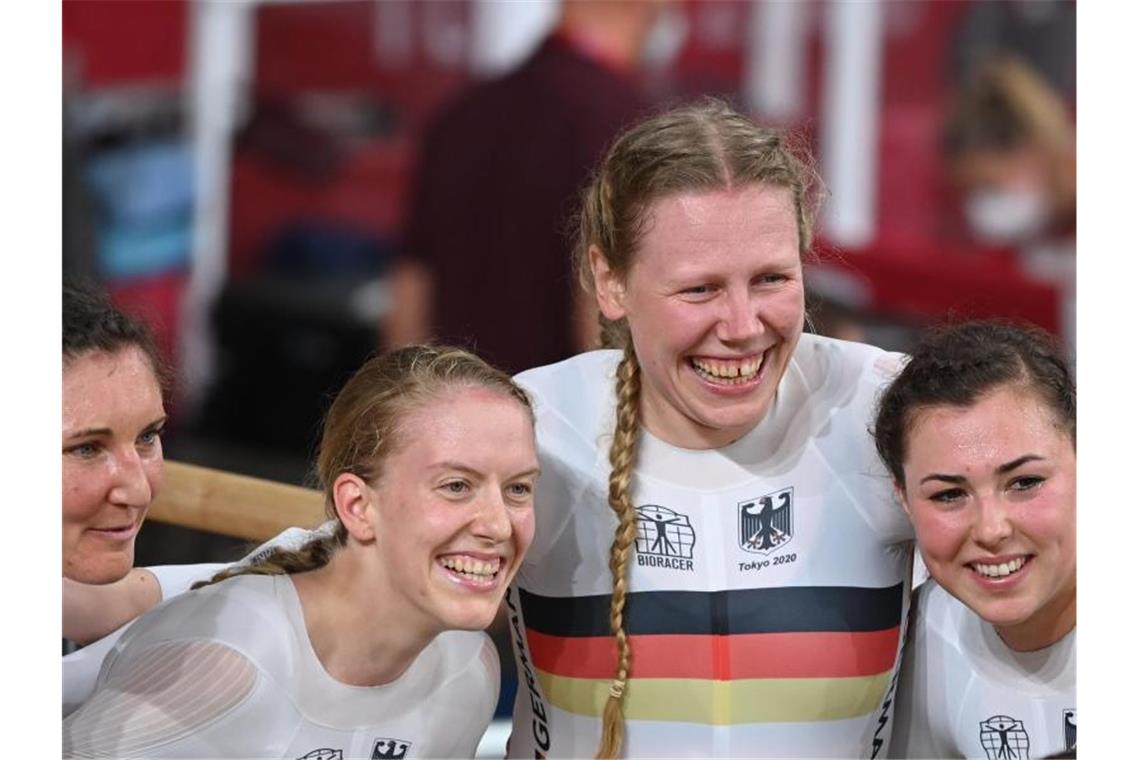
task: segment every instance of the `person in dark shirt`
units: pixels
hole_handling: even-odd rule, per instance
[[[405,253],[392,274],[393,307],[381,328],[388,347],[431,339],[473,348],[509,373],[556,361],[594,345],[598,326],[593,306],[580,296],[571,272],[570,247],[566,233],[579,191],[614,134],[646,111],[646,104],[632,77],[648,34],[662,7],[660,3],[582,2],[564,2],[558,26],[525,63],[503,77],[477,85],[446,107],[424,134],[406,227]]]

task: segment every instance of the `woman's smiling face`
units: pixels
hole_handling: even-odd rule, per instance
[[[652,433],[674,445],[687,448],[716,448],[736,440],[757,425],[769,407],[803,329],[804,297],[797,219],[790,189],[755,184],[731,189],[675,193],[652,202],[646,212],[646,228],[624,279],[608,268],[603,257],[593,256],[596,289],[603,314],[610,320],[627,319],[642,375],[642,422]]]
[[[1019,650],[1038,649],[1055,641],[1075,626],[1076,570],[1075,504],[1076,470],[1074,442],[1052,413],[1033,393],[1019,385],[1004,385],[984,395],[968,407],[941,405],[917,410],[909,429],[904,463],[905,484],[900,496],[914,523],[920,549],[931,575],[938,583],[997,629],[1009,646]]]
[[[407,620],[431,629],[485,629],[492,621],[534,535],[534,489],[539,470],[532,417],[518,400],[482,387],[459,388],[425,402],[401,420],[397,446],[384,460],[380,477],[371,489],[377,506],[373,513],[377,547],[392,598],[402,598]]]
[[[62,487],[62,545],[63,575],[76,581],[99,584],[112,582],[124,576],[133,565],[135,538],[150,505],[162,482],[163,457],[160,436],[166,418],[160,386],[148,356],[139,348],[129,347],[113,352],[97,350],[65,360],[63,372]]]

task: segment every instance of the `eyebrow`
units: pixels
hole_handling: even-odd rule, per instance
[[[965,477],[959,476],[936,473],[929,474],[920,480],[920,485],[929,481],[942,481],[959,485],[967,483]]]
[[[109,436],[114,434],[110,427],[99,427],[82,429],[71,434],[67,438],[67,440],[73,440],[81,438]],[[150,431],[165,424],[168,418],[164,415],[145,426],[142,432]]]
[[[108,436],[112,434],[111,428],[87,428],[75,432],[68,436],[68,440],[72,440],[82,438],[101,436]]]
[[[1027,454],[1011,461],[998,466],[995,471],[998,474],[1006,474],[1015,470],[1027,463],[1033,461],[1044,461],[1044,457],[1036,454]],[[942,481],[954,484],[963,484],[967,482],[965,476],[944,474],[938,473],[933,473],[921,479],[920,484],[929,481]]]
[[[482,477],[483,473],[467,465],[457,462],[445,461],[434,465],[438,470],[457,470],[469,474],[473,476]],[[539,467],[534,467],[511,476],[511,479],[527,476],[537,475],[541,472]]]
[[[1036,454],[1027,454],[1008,463],[1002,465],[997,468],[996,472],[1000,474],[1005,474],[1014,470],[1031,461],[1044,461],[1044,457]]]

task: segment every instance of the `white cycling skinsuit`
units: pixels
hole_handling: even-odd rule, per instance
[[[741,439],[719,450],[680,450],[642,430],[632,493],[637,512],[637,533],[629,564],[625,627],[632,641],[632,674],[624,696],[626,756],[824,757],[886,756],[892,689],[909,597],[913,533],[868,433],[877,393],[898,371],[901,356],[869,346],[803,334],[764,420]],[[542,472],[536,496],[536,537],[506,601],[519,678],[509,756],[593,756],[617,656],[608,620],[612,586],[608,553],[617,521],[607,501],[618,351],[597,351],[517,376],[535,400]]]

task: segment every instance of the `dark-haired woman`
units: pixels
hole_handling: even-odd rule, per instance
[[[141,614],[162,600],[182,592],[210,566],[132,569],[135,539],[163,479],[163,454],[161,438],[166,419],[163,396],[168,373],[146,325],[116,308],[103,293],[71,283],[62,289],[62,513],[63,637],[69,641],[87,645]],[[68,714],[90,694],[103,658],[115,640],[111,636],[63,658],[63,713]]]
[[[891,754],[896,757],[1039,758],[1072,750],[1076,742],[1076,535],[1075,386],[1062,354],[1052,340],[1036,330],[997,323],[970,323],[936,332],[921,343],[910,362],[883,396],[875,427],[876,443],[895,481],[899,498],[913,521],[921,553],[932,578],[916,590],[914,622],[899,687]]]
[[[254,565],[223,572],[217,582],[164,603],[130,626],[104,665],[95,694],[63,723],[65,756],[303,758],[471,757],[490,720],[497,698],[499,663],[492,643],[482,631],[492,620],[533,534],[533,491],[538,473],[531,408],[525,394],[506,377],[466,351],[413,346],[369,361],[351,378],[332,405],[325,424],[317,465],[334,531],[317,534],[299,550],[276,550]]]

